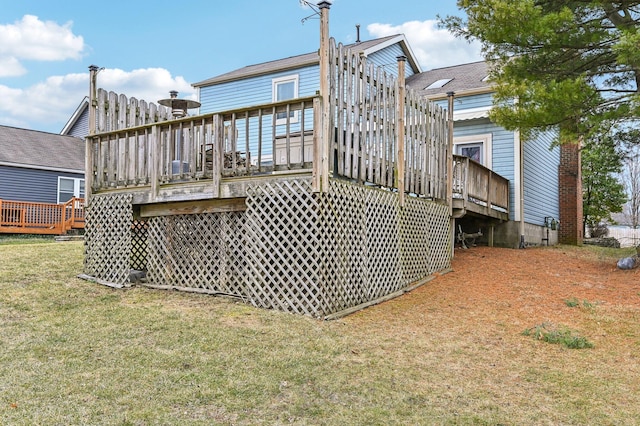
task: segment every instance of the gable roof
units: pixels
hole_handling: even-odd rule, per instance
[[[432,99],[446,97],[446,93],[453,91],[458,95],[476,93],[486,93],[491,92],[491,83],[487,81],[488,71],[488,64],[483,61],[435,69],[410,76],[406,80],[407,85],[422,95]],[[439,87],[428,89],[428,86],[440,80],[446,80],[450,78],[450,81]]]
[[[84,141],[79,138],[38,131],[5,126],[0,126],[0,165],[62,171],[77,173],[84,173]]]
[[[313,65],[319,64],[319,53],[316,51],[309,53],[285,58],[267,62],[247,66],[192,84],[195,87],[201,87],[270,73]],[[412,51],[403,34],[398,34],[377,39],[350,44],[345,46],[358,52],[363,54],[365,57],[384,48],[399,42],[407,58],[409,65],[417,72],[421,71],[418,63]]]
[[[60,133],[62,135],[69,135],[74,126],[82,116],[84,112],[88,109],[89,103],[89,97],[85,96],[63,128]]]

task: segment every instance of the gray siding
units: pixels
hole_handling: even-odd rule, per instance
[[[84,139],[89,133],[89,128],[88,124],[89,120],[89,110],[90,109],[86,108],[74,124],[68,131],[67,135],[76,137]]]
[[[548,132],[541,135],[536,139],[524,143],[525,166],[524,171],[524,197],[525,222],[543,226],[545,217],[559,218],[558,173],[558,168],[560,160],[560,151],[558,146],[551,148],[554,139],[558,136],[553,132]]]
[[[53,203],[57,202],[58,180],[58,176],[84,179],[84,174],[79,174],[40,170],[16,167],[0,166],[0,199],[23,201]]]

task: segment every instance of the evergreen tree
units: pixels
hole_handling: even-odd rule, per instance
[[[604,137],[599,139],[592,139],[585,146],[582,151],[583,219],[585,227],[595,229],[603,222],[612,222],[611,213],[622,212],[622,206],[626,201],[625,188],[618,178],[623,169],[624,154],[616,145],[612,137]]]
[[[532,132],[550,128],[560,128],[562,142],[578,140],[578,136],[586,137],[607,135],[614,124],[638,121],[640,109],[638,90],[640,86],[640,34],[637,27],[640,20],[640,1],[570,0],[458,0],[458,6],[467,13],[468,20],[450,16],[442,20],[442,24],[459,36],[482,42],[484,56],[491,66],[491,77],[496,84],[495,99],[497,106],[492,113],[492,119],[509,130],[519,129],[525,137]]]

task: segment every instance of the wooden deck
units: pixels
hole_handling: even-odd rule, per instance
[[[468,214],[496,219],[505,221],[509,219],[509,181],[505,178],[467,157],[453,155],[453,214],[456,219]]]
[[[73,198],[64,204],[54,204],[4,200],[0,200],[0,233],[21,234],[37,234],[62,235],[73,229],[84,229],[84,198]]]

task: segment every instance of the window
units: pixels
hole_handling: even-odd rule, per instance
[[[74,197],[79,198],[83,198],[85,195],[85,183],[84,179],[62,177],[58,177],[58,203],[64,203],[68,201]]]
[[[458,155],[466,156],[488,168],[492,168],[492,133],[461,137],[454,138],[454,152]]]
[[[473,160],[481,164],[483,163],[483,143],[471,143],[469,144],[457,144],[456,146],[457,154],[468,157]]]
[[[298,75],[291,76],[281,77],[272,80],[273,88],[273,102],[284,101],[284,100],[293,99],[298,97]],[[286,124],[286,113],[277,113],[276,120],[276,124]],[[297,122],[297,111],[291,111],[289,114],[290,122]]]

